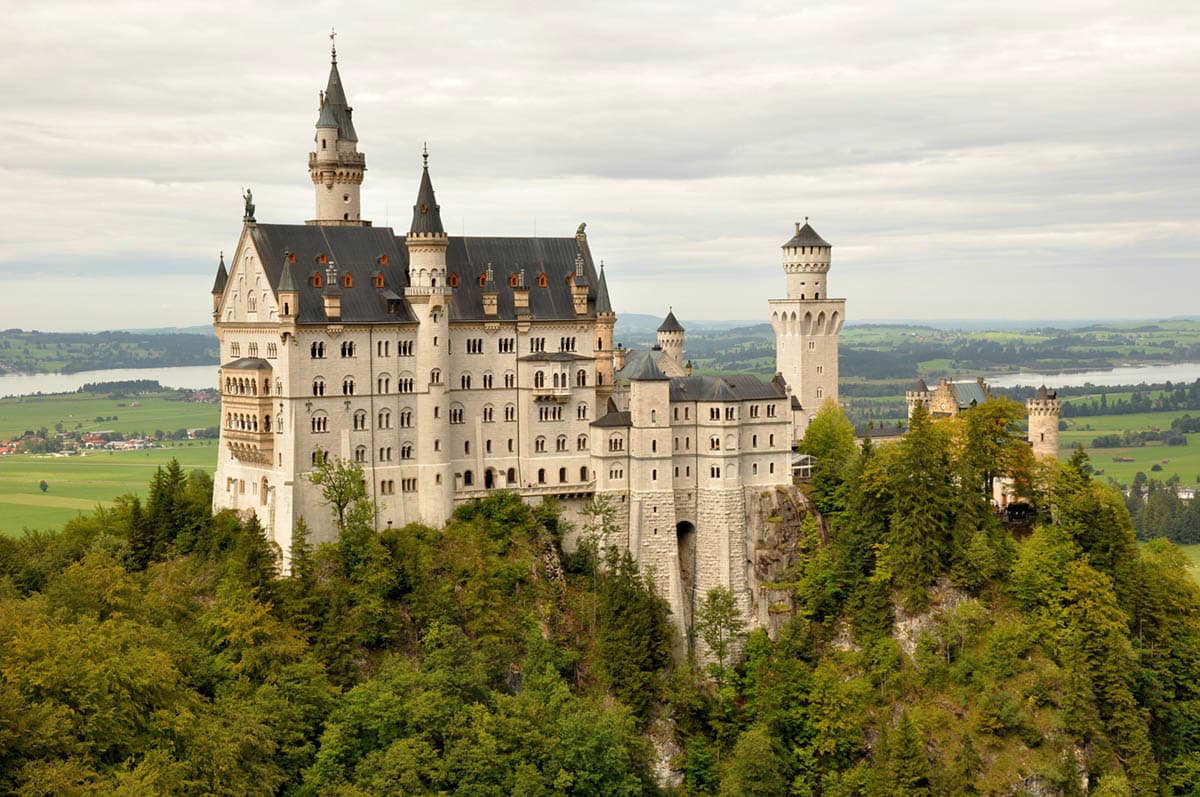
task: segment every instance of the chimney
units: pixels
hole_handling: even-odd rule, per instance
[[[495,282],[493,266],[489,263],[485,272],[482,284],[482,292],[483,310],[486,317],[494,317],[498,315],[498,293]]]
[[[326,274],[326,283],[324,291],[324,309],[327,319],[331,321],[340,321],[341,313],[341,300],[337,268],[333,261],[329,259]]]
[[[514,307],[517,315],[520,316],[529,314],[529,289],[526,283],[524,268],[518,272],[516,285],[513,288]]]

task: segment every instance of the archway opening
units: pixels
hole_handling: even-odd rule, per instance
[[[676,528],[680,583],[683,594],[684,611],[683,624],[687,631],[689,648],[693,643],[691,632],[696,598],[696,528],[690,521],[684,520],[677,523]]]
[[[489,468],[485,471],[484,480],[484,485],[486,489],[491,489],[495,487],[495,475],[493,469]]]

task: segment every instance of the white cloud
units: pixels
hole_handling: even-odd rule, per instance
[[[419,142],[428,139],[443,215],[451,232],[566,235],[587,219],[594,253],[609,264],[609,282],[619,311],[662,312],[665,301],[694,318],[762,317],[766,299],[782,291],[778,246],[803,214],[835,245],[831,288],[849,299],[850,318],[1131,316],[1196,312],[1200,146],[1193,135],[1200,121],[1200,64],[1192,34],[1200,18],[1195,2],[1017,2],[759,3],[751,9],[692,3],[512,4],[255,3],[41,2],[9,10],[10,43],[0,54],[6,157],[0,169],[0,265],[14,275],[0,301],[6,326],[85,328],[204,322],[216,250],[232,248],[240,228],[240,186],[254,185],[260,219],[296,223],[312,214],[305,160],[327,67],[324,32],[337,20],[342,69],[370,170],[363,191],[366,216],[404,229],[416,184]]]

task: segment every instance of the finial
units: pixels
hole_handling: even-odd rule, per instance
[[[331,32],[329,36],[331,43],[331,61],[336,64],[337,60],[335,36],[337,35],[335,29],[331,28]]]
[[[220,250],[219,255],[219,260],[222,264],[223,262],[223,250]]]
[[[423,149],[422,153],[423,163],[424,168],[427,168],[428,164],[428,160],[429,154],[428,152],[427,141],[423,143]]]

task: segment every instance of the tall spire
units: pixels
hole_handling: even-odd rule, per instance
[[[339,138],[357,143],[358,139],[352,122],[352,110],[349,106],[338,68],[336,48],[332,43],[336,34],[331,32],[331,66],[326,88],[321,97],[320,115],[315,127],[337,127]]]
[[[228,274],[226,266],[223,259],[223,250],[219,258],[219,264],[212,291],[215,294],[222,294],[226,286],[228,279]]]
[[[428,151],[427,146],[423,149],[423,169],[416,203],[413,207],[413,217],[409,233],[445,235],[440,215],[440,207],[437,203],[428,168]]]
[[[612,307],[607,286],[603,261],[601,261],[597,287],[596,308],[596,313],[613,313]]]

